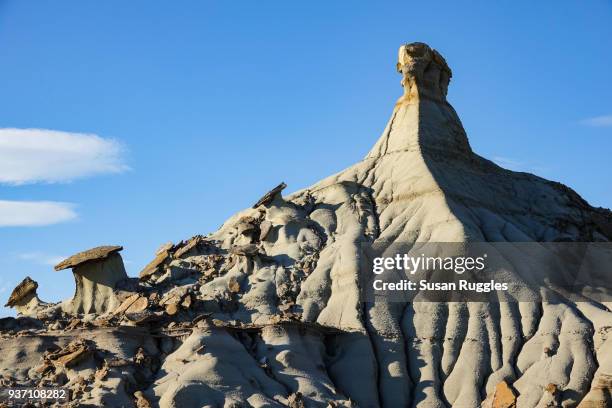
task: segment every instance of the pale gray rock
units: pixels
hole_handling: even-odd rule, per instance
[[[143,273],[133,301],[148,308],[128,336],[120,332],[126,328],[107,320],[108,329],[93,328],[97,349],[130,361],[105,373],[104,364],[92,358],[67,372],[70,387],[84,387],[78,402],[132,406],[145,400],[154,407],[248,406],[365,407],[480,407],[517,403],[517,407],[563,406],[598,407],[610,405],[612,366],[610,305],[593,301],[575,302],[560,296],[536,302],[507,303],[425,302],[364,302],[360,295],[359,260],[361,244],[389,245],[400,242],[418,247],[426,243],[593,241],[612,241],[612,212],[592,207],[569,188],[530,174],[507,171],[473,152],[457,114],[446,98],[452,73],[442,55],[422,42],[400,47],[397,66],[404,92],[394,106],[389,121],[378,141],[362,161],[301,191],[282,197],[284,183],[267,193],[255,206],[236,213],[213,233],[162,248]],[[44,351],[52,343],[64,347],[70,338],[91,336],[87,329],[71,330],[63,341],[41,336],[15,337],[15,322],[0,341],[0,349],[9,355],[1,373],[17,378],[20,384],[51,379],[56,372],[26,372],[44,360]],[[111,303],[112,281],[94,295],[90,287],[77,280],[77,294],[67,312],[103,314]],[[92,282],[111,275],[114,283],[122,275],[123,265],[112,266],[116,273],[102,273],[117,254],[110,254],[90,265],[106,265],[87,277]],[[171,266],[193,272],[196,282],[166,278],[156,282]],[[87,391],[96,380],[101,392]],[[150,347],[140,351],[135,338]],[[16,355],[27,351],[23,362]],[[102,324],[100,317],[90,324]]]
[[[73,298],[63,302],[60,306],[62,311],[69,314],[103,314],[112,311],[121,304],[115,293],[115,288],[118,283],[128,278],[122,259],[119,253],[123,248],[119,246],[103,246],[81,252],[63,261],[54,267],[58,270],[72,268],[76,286]]]
[[[34,317],[41,311],[50,306],[46,303],[41,301],[38,297],[37,293],[38,283],[29,277],[27,277],[14,288],[5,306],[15,308],[15,309],[19,315]]]

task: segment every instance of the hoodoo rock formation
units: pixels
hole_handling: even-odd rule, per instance
[[[72,299],[62,304],[62,311],[71,314],[102,314],[112,310],[118,306],[118,300],[114,291],[118,282],[128,279],[122,259],[118,252],[122,250],[122,246],[102,246],[78,253],[61,262],[55,266],[55,271],[72,268],[76,286],[75,294]]]
[[[591,207],[570,188],[529,174],[508,171],[473,153],[456,112],[446,99],[451,70],[443,57],[424,43],[402,45],[397,66],[404,90],[381,137],[362,161],[301,191],[283,196],[284,182],[265,195],[255,205],[228,219],[217,232],[162,247],[137,278],[127,280],[117,249],[105,249],[57,265],[74,268],[77,290],[74,298],[34,322],[22,318],[0,322],[2,362],[0,368],[3,385],[61,385],[71,390],[74,406],[203,407],[453,407],[612,407],[612,315],[609,304],[593,301],[576,302],[559,296],[554,301],[489,303],[463,302],[368,302],[360,296],[359,263],[362,244],[450,242],[612,242],[612,212]]]
[[[39,300],[37,293],[38,283],[27,276],[12,292],[5,306],[15,308],[18,313],[25,316],[31,316],[36,314],[36,313],[44,303]]]

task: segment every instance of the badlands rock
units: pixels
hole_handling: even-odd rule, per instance
[[[41,302],[37,295],[38,283],[27,276],[12,292],[5,306],[6,307],[11,307],[15,308],[18,314],[26,316],[36,316],[39,311],[44,308],[48,304]]]
[[[75,294],[72,299],[64,302],[60,308],[65,312],[71,314],[103,314],[113,310],[120,305],[114,291],[118,282],[128,279],[122,259],[118,252],[122,250],[122,246],[100,246],[74,255],[55,266],[55,271],[72,268],[76,286]]]
[[[548,300],[515,303],[363,301],[360,290],[359,267],[362,245],[489,242],[612,241],[612,212],[592,207],[568,187],[525,173],[510,172],[473,153],[457,114],[446,98],[452,71],[441,55],[423,43],[402,45],[397,65],[404,89],[379,140],[362,161],[303,190],[283,197],[284,182],[253,205],[227,220],[218,231],[162,248],[131,290],[110,318],[92,320],[91,328],[59,319],[41,330],[6,321],[0,340],[0,351],[6,356],[0,367],[7,382],[30,386],[63,382],[75,392],[77,405],[187,407],[220,406],[361,407],[465,407],[494,406],[539,407],[543,406],[584,407],[609,406],[612,371],[612,314],[607,305],[588,298],[579,303],[560,295]],[[125,273],[117,272],[112,283],[95,292],[77,278],[77,294],[66,310],[71,314],[106,312],[118,290],[114,285]],[[46,349],[82,351],[70,367],[50,363]],[[119,256],[111,250],[104,258],[90,259],[89,268]],[[107,267],[98,266],[90,281],[98,283]],[[174,266],[188,272],[174,278],[168,271]],[[91,341],[84,352],[73,340]],[[82,265],[68,262],[76,271]]]
[[[280,183],[280,184],[268,192],[254,204],[252,208],[257,208],[262,205],[265,206],[272,202],[277,195],[281,193],[281,191],[285,189],[288,186],[283,182]]]
[[[506,382],[502,381],[503,382],[498,383],[493,392],[483,403],[482,408],[516,408],[516,396],[514,392]]]

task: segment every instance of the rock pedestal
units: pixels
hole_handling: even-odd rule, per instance
[[[37,294],[38,283],[27,276],[20,284],[16,286],[4,307],[13,307],[17,312],[20,315],[33,317],[46,303],[40,301]]]
[[[75,280],[76,288],[74,297],[60,305],[63,311],[70,314],[102,314],[114,310],[120,303],[114,292],[117,283],[128,278],[122,259],[118,252],[124,248],[118,246],[102,246],[78,253],[55,266],[56,270],[72,268]]]

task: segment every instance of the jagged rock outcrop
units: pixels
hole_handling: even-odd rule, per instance
[[[48,305],[39,299],[37,293],[38,283],[29,277],[27,277],[14,288],[5,306],[15,308],[18,314],[25,316],[36,316],[39,311]]]
[[[550,301],[513,303],[364,301],[360,293],[359,266],[362,245],[488,242],[612,241],[611,212],[593,208],[567,187],[530,174],[507,171],[473,152],[459,118],[446,98],[452,72],[441,54],[422,43],[402,45],[397,66],[404,89],[380,138],[362,161],[303,190],[284,197],[282,182],[254,205],[227,220],[217,232],[178,243],[164,245],[136,281],[120,289],[114,286],[124,275],[116,252],[109,251],[102,261],[85,256],[87,281],[77,277],[77,294],[65,310],[71,315],[94,313],[96,319],[47,322],[46,335],[13,329],[0,341],[0,351],[11,356],[1,369],[7,381],[23,384],[65,383],[78,394],[78,404],[177,407],[215,406],[366,407],[474,407],[609,406],[612,366],[612,315],[608,305],[593,301],[577,302],[560,297]],[[69,367],[52,363],[57,355],[71,355]],[[75,277],[84,275],[80,261],[65,263],[75,268]],[[108,267],[112,282],[98,286]],[[68,339],[82,338],[85,343],[70,343]],[[23,361],[14,356],[28,354]]]

